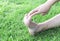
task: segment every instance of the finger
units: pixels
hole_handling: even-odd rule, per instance
[[[31,20],[31,17],[27,15],[29,15],[30,14],[25,14],[24,19]]]
[[[31,20],[33,16],[37,14],[38,13],[40,12],[37,12],[33,14],[28,17],[29,20]]]
[[[29,16],[32,16],[30,17],[37,15],[39,12],[40,11],[36,12]]]
[[[36,12],[38,12],[38,10],[33,10],[29,12],[29,15],[31,15],[35,13]]]
[[[29,19],[30,21],[32,17],[33,16],[35,15],[40,12],[37,11],[34,11],[32,14],[28,13],[30,14],[25,14],[25,17]]]

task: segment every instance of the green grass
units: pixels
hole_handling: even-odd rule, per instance
[[[22,20],[23,20],[24,15],[39,5],[45,2],[46,0],[41,1],[43,0],[0,0],[0,41],[60,41],[60,28],[55,28],[44,31],[37,34],[37,36],[31,36],[28,31],[27,27],[24,25]],[[54,4],[48,13],[49,14],[47,14],[44,16],[38,15],[33,17],[33,21],[38,22],[36,23],[42,22],[56,15],[56,14],[60,13],[60,2],[59,2],[55,4]]]

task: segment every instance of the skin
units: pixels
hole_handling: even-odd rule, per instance
[[[42,23],[37,24],[37,23],[32,22],[31,18],[33,18],[31,17],[39,13],[41,13],[43,15],[44,15],[50,10],[51,6],[57,2],[58,1],[60,0],[48,0],[43,4],[34,9],[24,16],[23,23],[24,21],[24,23],[28,28],[30,34],[33,35],[40,31],[44,30],[58,26],[59,26],[60,22],[60,17],[59,19],[60,15],[60,14],[59,14],[52,18]],[[58,21],[57,22],[57,20],[58,20]]]
[[[29,12],[29,14],[28,12],[29,16],[33,14],[36,14],[41,13],[41,15],[45,15],[47,12],[48,14],[48,12],[52,6],[54,4],[60,0],[48,0],[43,4],[42,4]]]
[[[28,27],[29,32],[31,35],[35,35],[36,33],[41,31],[44,30],[55,27],[60,26],[60,14],[58,14],[52,18],[48,20],[44,21],[46,22],[38,23],[39,24],[32,22],[32,20],[31,19],[33,15],[29,16],[27,15],[29,14],[25,15],[24,20],[23,19],[24,24]]]

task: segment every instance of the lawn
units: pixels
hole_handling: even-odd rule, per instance
[[[35,36],[31,36],[29,33],[27,28],[24,24],[22,20],[23,20],[25,14],[27,13],[39,5],[45,2],[47,0],[0,0],[0,41],[60,41],[60,28],[59,27],[57,28],[49,29],[45,31],[39,33]],[[34,16],[32,20],[33,21],[38,22],[36,23],[42,22],[49,19],[59,13],[60,13],[60,2],[57,2],[57,3],[53,5],[49,12],[44,16],[38,15]]]

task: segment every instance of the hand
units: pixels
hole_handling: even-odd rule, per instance
[[[41,5],[29,12],[29,15],[34,15],[40,13],[43,15],[45,15],[49,10],[51,6],[50,6],[46,4],[43,4]]]
[[[30,14],[25,14],[23,21],[26,26],[30,26],[29,25],[31,21],[32,15],[28,16]]]

